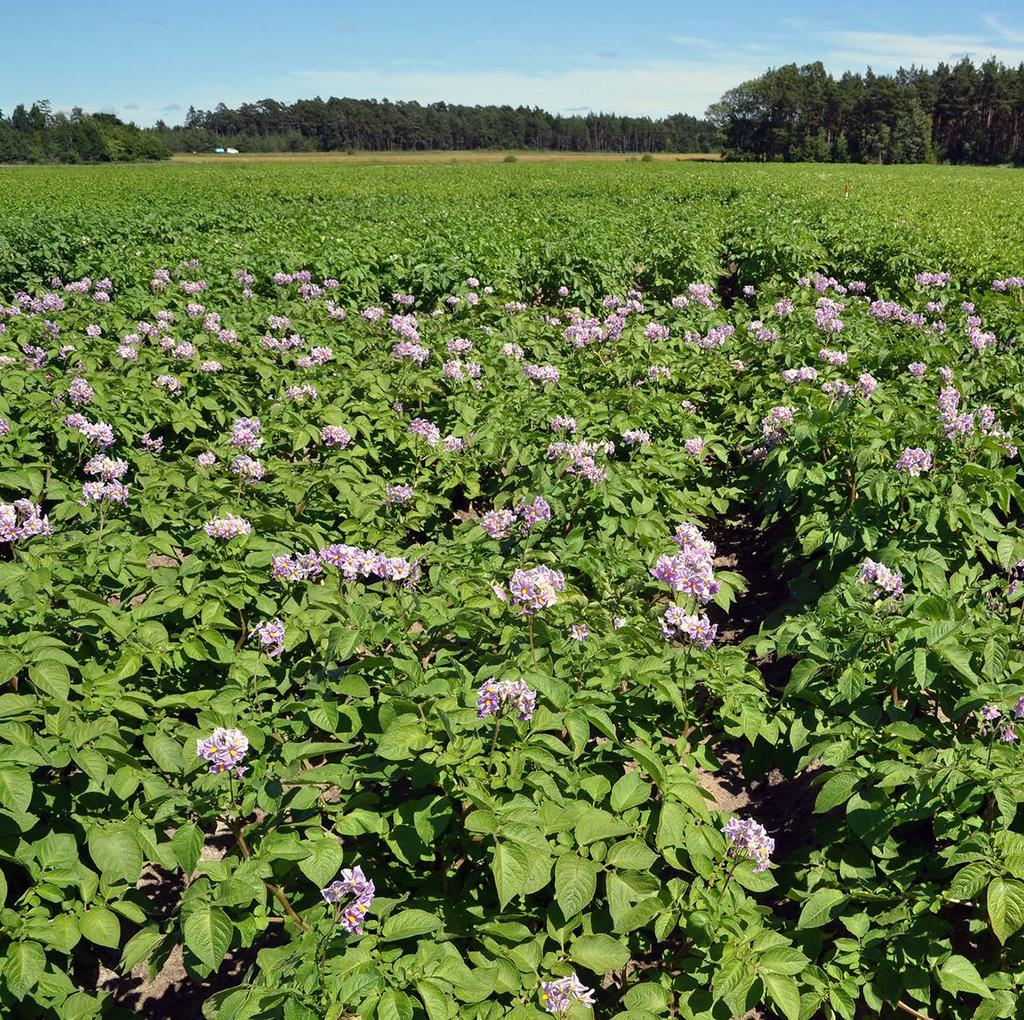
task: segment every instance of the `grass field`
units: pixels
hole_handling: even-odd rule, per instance
[[[377,164],[391,165],[412,164],[448,164],[455,165],[496,163],[505,162],[509,155],[513,155],[518,163],[594,163],[637,161],[642,159],[641,153],[581,153],[528,150],[473,151],[408,151],[299,153],[241,153],[232,155],[211,153],[179,153],[172,156],[172,163],[230,162],[335,164],[350,165]],[[720,161],[720,155],[713,153],[651,153],[649,161],[666,162],[693,161]]]

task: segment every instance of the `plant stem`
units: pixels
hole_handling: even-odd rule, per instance
[[[308,931],[309,927],[296,912],[287,898],[282,888],[264,879],[264,885],[279,902],[289,919],[303,931]],[[244,836],[240,823],[233,819],[231,823],[237,845],[245,860],[250,860],[252,855]]]
[[[920,1020],[931,1020],[928,1016],[918,1011],[901,1000],[897,1000],[896,1007],[906,1013]]]

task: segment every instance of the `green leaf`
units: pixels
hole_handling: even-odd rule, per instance
[[[611,791],[610,803],[613,811],[618,812],[624,811],[631,807],[646,803],[650,800],[651,792],[651,786],[643,781],[637,773],[633,772],[624,775],[616,782]]]
[[[657,859],[657,855],[640,839],[628,839],[613,844],[609,849],[605,859],[606,864],[629,870],[647,871]]]
[[[953,994],[964,991],[980,995],[984,998],[991,998],[992,993],[983,981],[973,963],[963,956],[954,954],[948,957],[938,972],[938,979],[941,986],[944,990]]]
[[[165,936],[155,927],[141,929],[125,945],[119,966],[122,973],[127,974],[139,963],[148,958],[154,949],[164,940]]]
[[[417,909],[407,909],[389,917],[384,923],[381,937],[383,941],[395,941],[420,935],[434,930],[441,926],[441,921],[436,915]]]
[[[793,948],[782,946],[777,946],[762,952],[757,961],[757,966],[759,973],[781,974],[790,976],[799,974],[808,966],[809,960],[803,953]]]
[[[519,846],[499,842],[494,846],[491,867],[501,908],[503,909],[513,897],[523,892],[525,881],[530,869],[530,864],[525,850]]]
[[[193,910],[185,919],[182,926],[185,945],[201,961],[213,971],[218,967],[226,954],[232,940],[233,926],[227,914],[221,909],[205,904]]]
[[[798,928],[814,928],[823,926],[834,918],[842,905],[846,902],[847,897],[836,889],[819,889],[803,905],[798,922]]]
[[[448,1020],[455,1015],[456,1008],[450,994],[439,981],[432,979],[416,981],[416,991],[423,1003],[427,1013],[429,1020]]]
[[[555,867],[555,899],[567,919],[581,912],[592,900],[596,891],[597,866],[591,862],[571,855],[564,855],[557,860]]]
[[[87,841],[90,855],[97,866],[108,880],[122,879],[134,885],[140,877],[144,861],[142,852],[134,832],[124,824],[117,824],[103,828],[94,828],[89,833]]]
[[[987,908],[992,931],[1003,945],[1024,923],[1024,884],[1013,879],[1004,879],[996,877],[989,885],[987,893]]]
[[[67,666],[60,662],[49,660],[45,660],[29,667],[28,676],[35,689],[64,704],[67,700],[70,692],[70,676]]]
[[[572,944],[570,950],[571,957],[575,962],[597,974],[601,974],[620,969],[628,963],[630,956],[628,947],[608,934],[580,935]]]
[[[670,993],[660,985],[647,981],[633,986],[629,989],[624,997],[623,1002],[629,1010],[645,1010],[656,1014],[664,1012],[669,1005]]]
[[[176,859],[186,876],[192,875],[200,858],[204,840],[202,832],[193,824],[187,822],[178,827],[171,839],[172,850]]]
[[[33,790],[33,784],[28,772],[10,765],[0,765],[0,803],[14,814],[21,814],[27,811],[31,802]]]
[[[46,956],[43,947],[36,942],[28,941],[12,943],[8,948],[4,974],[9,992],[19,1001],[38,983],[46,968]]]
[[[153,760],[163,772],[176,773],[181,772],[182,762],[182,749],[180,744],[168,735],[163,733],[147,734],[143,739],[143,744]]]
[[[300,871],[319,888],[327,887],[342,866],[344,856],[340,843],[335,839],[328,837],[305,842],[305,846],[309,848],[309,855],[298,863]]]
[[[854,773],[847,771],[834,774],[824,784],[818,794],[814,808],[814,813],[824,813],[847,801],[859,781],[859,777]]]
[[[764,972],[760,976],[773,1002],[788,1020],[800,1020],[801,1012],[801,1004],[799,988],[793,977],[781,974],[769,972]]]
[[[81,915],[80,922],[81,934],[87,939],[95,944],[111,948],[117,948],[120,941],[120,924],[116,916],[109,910],[104,907],[98,906],[90,909]]]
[[[69,954],[81,938],[82,933],[77,920],[69,914],[59,914],[49,919],[44,932],[33,932],[46,940],[46,942],[64,954]]]
[[[381,997],[377,1004],[376,1011],[377,1020],[412,1020],[413,1014],[413,1006],[411,998],[403,992],[388,988]]]

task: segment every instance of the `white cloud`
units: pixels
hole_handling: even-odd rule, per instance
[[[490,71],[474,72],[395,71],[390,73],[374,68],[355,70],[304,69],[291,72],[288,90],[299,95],[333,95],[357,98],[386,98],[397,100],[440,101],[471,105],[505,104],[535,106],[550,110],[564,110],[585,105],[593,110],[630,115],[661,116],[682,111],[701,116],[708,105],[718,100],[724,91],[764,70],[760,61],[744,58],[731,62],[653,62],[630,67],[584,68],[553,72]]]
[[[694,46],[707,49],[716,46],[713,42],[705,38],[696,36],[686,35],[673,35],[669,37],[669,41],[677,45],[684,46]]]
[[[983,36],[951,34],[921,35],[865,31],[839,31],[821,33],[829,48],[824,57],[829,65],[843,64],[859,70],[869,65],[878,70],[890,70],[900,66],[908,67],[912,64],[932,68],[940,62],[954,62],[968,54],[976,63],[994,55],[1005,63],[1014,64],[1024,60],[1024,50]]]
[[[982,21],[1001,38],[1013,43],[1024,44],[1024,30],[1020,30],[1008,27],[1003,23],[998,15],[991,13],[982,14]]]

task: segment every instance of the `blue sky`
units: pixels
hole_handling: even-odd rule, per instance
[[[968,54],[977,60],[994,55],[1013,65],[1024,61],[1024,4],[1003,0],[975,3],[941,0],[848,0],[844,3],[658,0],[506,0],[488,4],[437,0],[312,0],[290,4],[275,0],[186,0],[165,4],[102,0],[95,4],[50,0],[42,17],[38,5],[2,0],[4,35],[18,44],[6,47],[0,85],[0,109],[8,113],[17,102],[49,97],[56,109],[106,109],[140,123],[179,122],[190,104],[203,108],[270,97],[286,100],[321,95],[537,105],[556,112],[596,110],[657,115],[680,111],[699,114],[727,88],[774,65],[822,59],[832,72],[871,66],[881,72],[912,63],[929,66]]]

